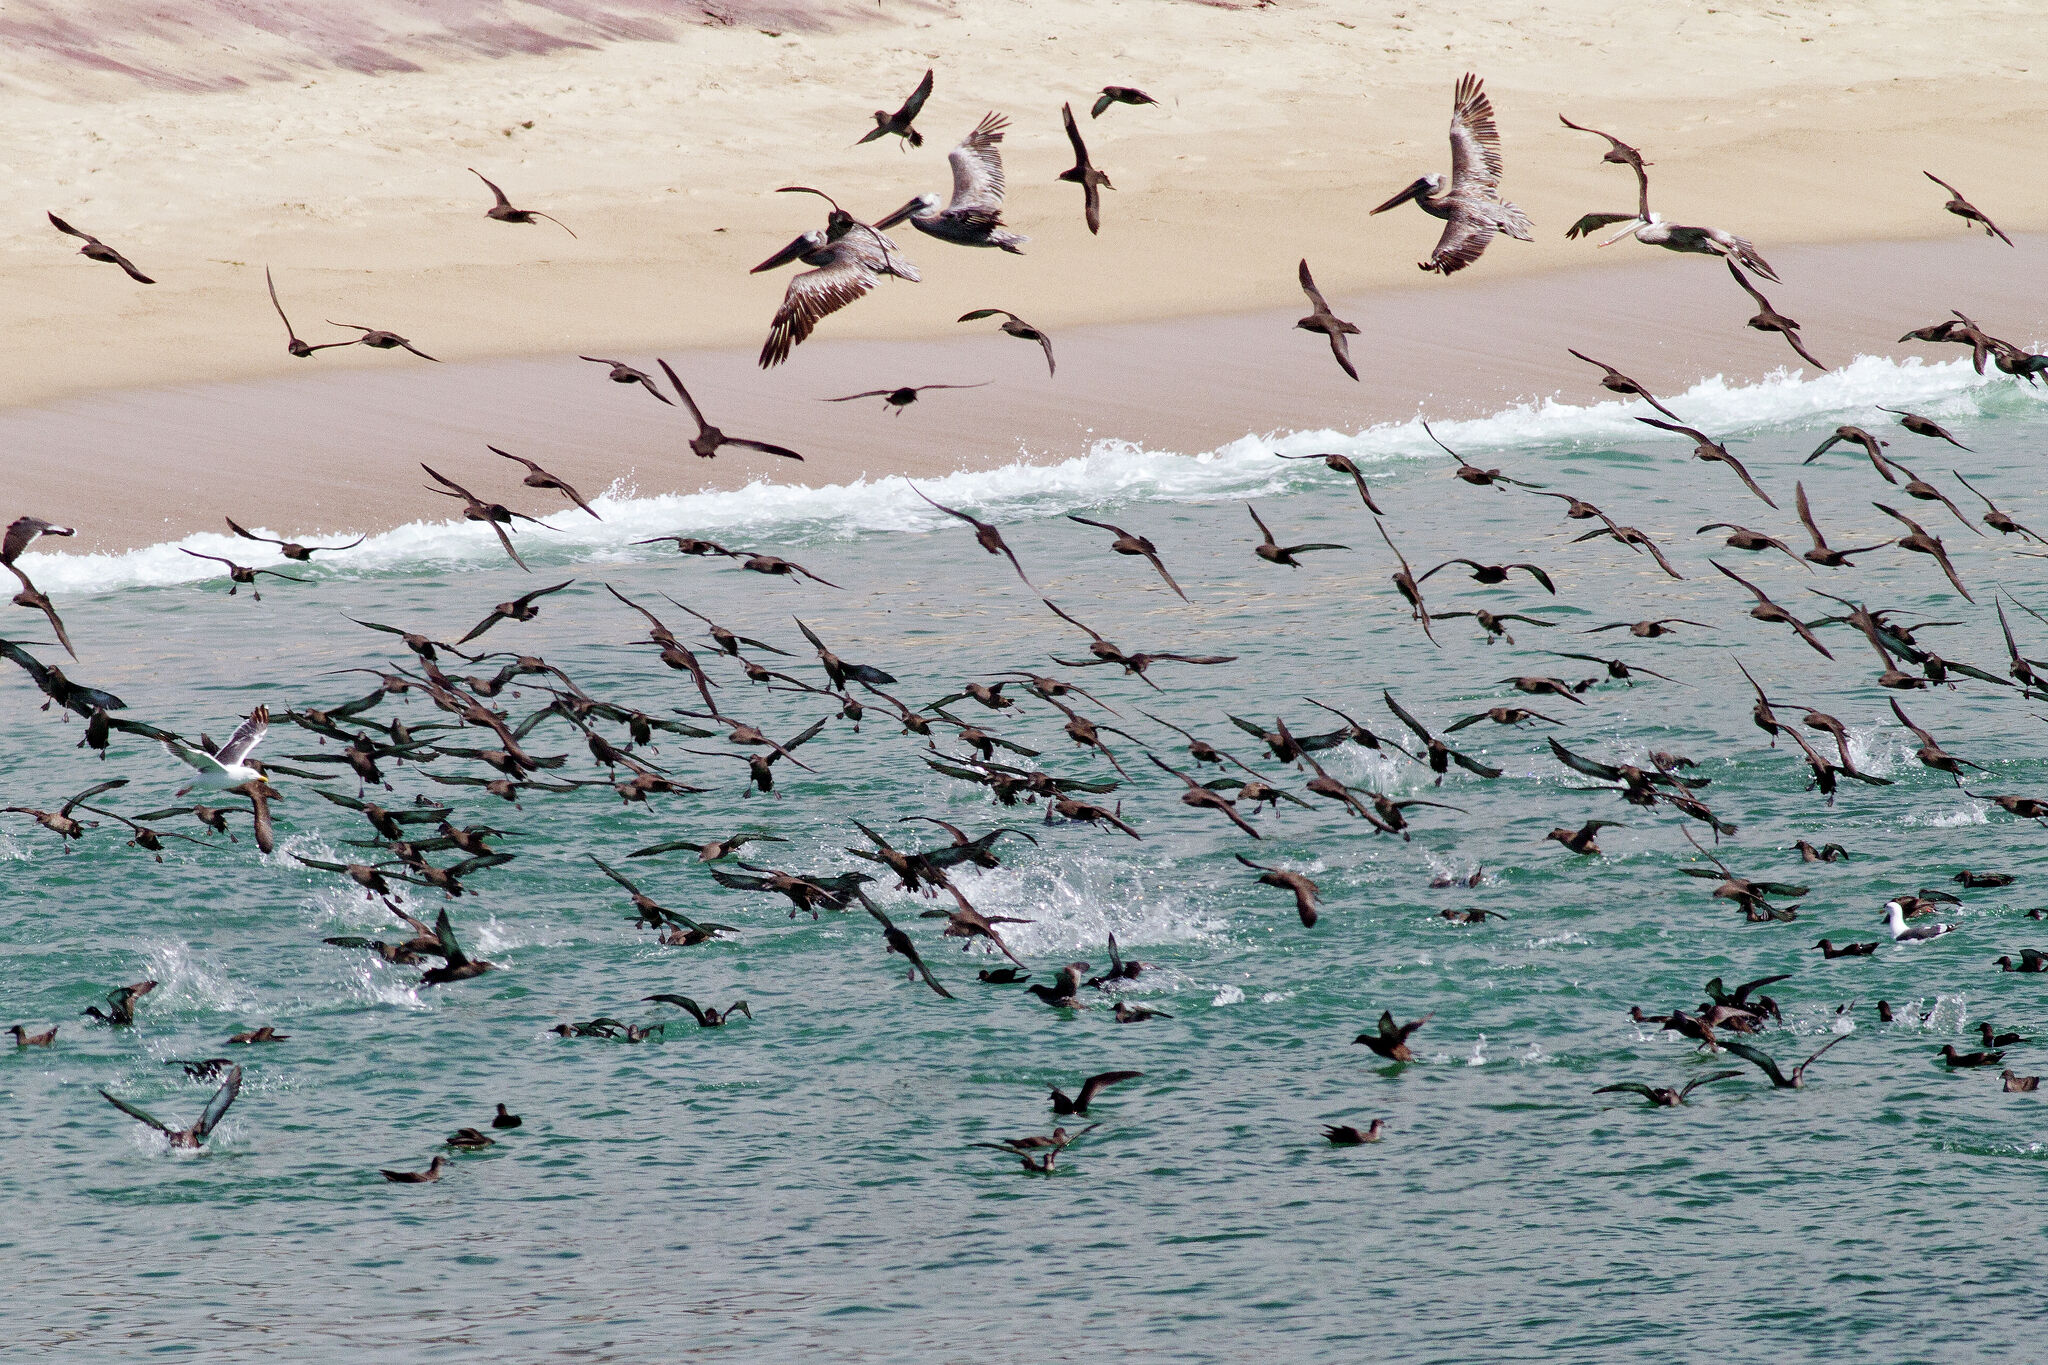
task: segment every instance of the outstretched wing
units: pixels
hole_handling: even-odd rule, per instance
[[[222,1119],[237,1097],[242,1084],[243,1072],[241,1066],[237,1065],[231,1068],[225,1080],[210,1100],[193,1130],[194,1136],[201,1139],[206,1138]]]
[[[166,750],[185,763],[203,774],[214,775],[225,775],[225,767],[219,759],[202,751],[194,750],[179,742],[167,739],[162,742]]]
[[[1299,281],[1313,308],[1319,312],[1326,313],[1330,311],[1328,303],[1313,280],[1306,259],[1302,258],[1299,263],[1298,272]]]
[[[1000,212],[1006,187],[999,148],[1009,121],[1001,114],[990,112],[949,155],[953,178],[953,194],[947,212],[995,216]]]
[[[1482,190],[1490,194],[1496,188],[1504,170],[1490,99],[1484,93],[1482,79],[1468,72],[1461,78],[1454,95],[1454,111],[1449,130],[1452,155],[1452,192]]]
[[[826,248],[832,257],[828,263],[792,276],[782,303],[771,322],[770,332],[760,355],[760,367],[768,368],[786,361],[793,348],[807,339],[819,321],[864,296],[878,284],[878,277],[860,247],[849,236]]]
[[[435,926],[435,934],[440,943],[442,951],[451,967],[461,967],[469,961],[459,946],[448,911],[444,908],[438,914]]]
[[[268,706],[258,705],[236,730],[219,752],[218,757],[223,765],[241,764],[266,735],[269,724]]]
[[[1496,233],[1494,225],[1457,212],[1447,223],[1431,258],[1439,270],[1447,274],[1467,266],[1478,260]]]
[[[102,1089],[98,1092],[112,1105],[134,1119],[168,1136],[173,1130],[145,1111],[121,1099]]]

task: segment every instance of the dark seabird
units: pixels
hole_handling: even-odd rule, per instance
[[[932,69],[928,69],[917,87],[898,110],[892,114],[884,110],[875,110],[873,117],[876,126],[855,142],[855,146],[876,140],[886,135],[898,135],[911,147],[922,147],[924,137],[912,126],[932,92],[934,76]]]
[[[438,1181],[447,1162],[445,1156],[435,1155],[426,1171],[396,1171],[387,1169],[379,1170],[382,1177],[391,1183],[429,1183]]]
[[[1057,1115],[1070,1115],[1087,1116],[1092,1100],[1106,1087],[1141,1077],[1143,1073],[1134,1069],[1101,1073],[1085,1078],[1077,1097],[1070,1097],[1057,1087],[1051,1088],[1050,1097],[1053,1112]]]
[[[1688,1095],[1699,1086],[1742,1075],[1739,1068],[1714,1072],[1694,1079],[1681,1088],[1655,1087],[1636,1082],[1619,1083],[1597,1088],[1595,1094],[1624,1092],[1638,1094],[1654,1107],[1678,1107],[1686,1104]]]
[[[1380,1141],[1385,1125],[1384,1119],[1374,1119],[1364,1131],[1352,1125],[1325,1125],[1323,1134],[1332,1146],[1344,1146],[1359,1145]]]
[[[243,1076],[242,1069],[238,1065],[230,1070],[196,1122],[187,1129],[174,1129],[137,1107],[112,1095],[103,1089],[99,1093],[112,1105],[131,1117],[162,1134],[174,1149],[195,1149],[201,1146],[225,1115],[239,1093]]]
[[[1433,1012],[1409,1023],[1397,1026],[1390,1012],[1383,1012],[1378,1022],[1376,1033],[1362,1033],[1354,1039],[1354,1045],[1362,1044],[1383,1058],[1398,1063],[1406,1063],[1415,1060],[1407,1044],[1407,1039],[1433,1016]]]

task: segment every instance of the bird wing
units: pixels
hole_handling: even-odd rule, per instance
[[[113,1095],[102,1089],[98,1092],[112,1105],[134,1119],[168,1136],[174,1131],[145,1111]]]
[[[1736,1077],[1742,1074],[1738,1069],[1727,1069],[1696,1078],[1685,1085],[1679,1092],[1682,1099],[1697,1087],[1722,1080]]]
[[[450,916],[444,907],[437,917],[434,932],[448,963],[452,967],[460,967],[469,961],[461,949],[457,940]]]
[[[1610,1093],[1634,1093],[1654,1102],[1656,1091],[1645,1083],[1625,1082],[1597,1088],[1593,1093],[1597,1094]]]
[[[607,877],[635,896],[643,894],[634,883],[594,855],[590,855],[592,860]],[[697,846],[687,841],[679,841],[675,844],[659,845],[649,849],[644,849],[630,856],[642,856],[657,852],[664,852],[676,847],[686,847],[693,848]]]
[[[263,740],[269,727],[269,714],[266,706],[258,705],[238,727],[218,753],[218,760],[223,765],[241,764]]]
[[[225,775],[225,767],[216,756],[189,747],[177,741],[167,739],[162,742],[167,751],[188,765],[204,774]]]
[[[1770,303],[1750,281],[1739,267],[1734,259],[1726,259],[1726,266],[1735,280],[1765,312],[1774,312]]]
[[[1579,756],[1564,747],[1553,738],[1547,741],[1554,755],[1567,766],[1585,775],[1607,781],[1618,781],[1622,778],[1618,768]]]
[[[830,256],[828,263],[792,276],[782,303],[771,322],[771,328],[759,359],[762,369],[784,362],[793,348],[807,339],[819,321],[864,296],[880,282],[868,256],[879,256],[880,252],[865,252],[850,238],[843,238],[824,249]]]
[[[1077,169],[1089,167],[1088,153],[1072,113],[1071,103],[1063,104],[1063,121],[1066,134],[1074,152]],[[1089,187],[1084,180],[1084,189]]]
[[[1761,604],[1770,604],[1770,600],[1764,592],[1748,581],[1719,563],[1710,559],[1710,564],[1727,577],[1746,588],[1756,599]]]
[[[1478,260],[1496,233],[1495,225],[1455,211],[1448,221],[1432,254],[1432,262],[1445,274],[1452,273]]]
[[[497,207],[509,209],[511,205],[501,188],[473,168],[469,168],[486,186],[493,193]]]
[[[1106,1087],[1142,1077],[1143,1073],[1135,1070],[1122,1070],[1101,1073],[1088,1077],[1083,1083],[1077,1103],[1078,1108],[1084,1110],[1088,1107],[1094,1096]]]
[[[921,111],[932,92],[933,86],[933,70],[928,68],[920,83],[898,111],[895,120],[907,125],[914,121]]]
[[[1000,114],[991,112],[948,154],[953,178],[953,194],[947,212],[993,215],[1000,213],[1006,185],[999,148],[1009,121]]]
[[[237,1065],[230,1069],[224,1081],[211,1098],[192,1130],[194,1136],[203,1140],[218,1125],[238,1096],[242,1084],[243,1072],[241,1066]]]
[[[1426,744],[1432,739],[1432,735],[1420,722],[1404,709],[1400,705],[1393,697],[1390,691],[1383,690],[1383,699],[1396,718]]]
[[[1752,1046],[1729,1039],[1721,1039],[1721,1046],[1733,1055],[1740,1057],[1763,1070],[1775,1086],[1783,1088],[1788,1086],[1785,1076],[1772,1058]]]
[[[1761,487],[1742,463],[1724,449],[1720,449],[1717,457],[1720,462],[1727,464],[1746,486],[1752,492],[1768,505],[1775,509],[1778,505]]]
[[[657,361],[702,432],[708,427],[700,410],[683,385],[673,368],[663,359],[657,357]],[[786,298],[784,307],[788,307]]]
[[[1642,215],[1633,213],[1587,213],[1580,218],[1567,229],[1566,236],[1568,240],[1590,235],[1602,228],[1621,222],[1642,222]]]
[[[72,226],[52,212],[46,212],[48,219],[53,226],[62,233],[73,236],[89,243],[98,243],[99,239]]]
[[[1454,111],[1449,128],[1452,159],[1452,193],[1480,189],[1491,195],[1504,171],[1491,104],[1483,89],[1483,80],[1468,72],[1459,82],[1454,95]],[[1492,236],[1492,229],[1488,226],[1486,236]]]

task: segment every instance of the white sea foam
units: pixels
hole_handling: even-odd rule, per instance
[[[1247,436],[1201,455],[1148,450],[1122,440],[1097,440],[1085,456],[1049,464],[1020,463],[931,479],[919,485],[946,503],[974,507],[1003,521],[1056,516],[1073,510],[1147,501],[1196,501],[1273,490],[1320,474],[1318,465],[1275,461],[1274,454],[1344,453],[1368,465],[1446,458],[1415,419],[1351,433],[1323,430]],[[816,487],[758,482],[738,490],[643,497],[618,483],[594,500],[602,522],[571,511],[548,516],[554,532],[524,527],[517,536],[523,552],[550,561],[589,561],[658,554],[660,547],[632,548],[632,541],[673,533],[784,544],[878,532],[927,532],[949,523],[898,477]],[[1826,421],[1888,421],[1875,404],[1908,404],[1946,419],[2043,404],[2048,396],[2004,375],[1977,376],[1965,358],[1938,363],[1864,356],[1814,379],[1784,369],[1754,384],[1732,385],[1716,374],[1673,398],[1696,424],[1725,438]],[[1634,419],[1650,409],[1638,401],[1574,405],[1545,399],[1477,419],[1432,424],[1439,438],[1468,456],[1609,444],[1677,445],[1683,440],[1643,426]],[[26,554],[21,565],[45,590],[75,593],[185,583],[219,576],[217,567],[180,551],[220,554],[263,567],[281,562],[275,549],[215,532],[110,555]],[[312,577],[444,569],[496,562],[502,556],[491,529],[478,523],[422,521],[376,534],[348,554],[291,570]],[[346,539],[350,532],[307,539]]]
[[[203,961],[201,956],[185,942],[162,942],[143,948],[148,965],[147,977],[159,983],[146,1004],[161,1011],[201,1011],[235,1013],[253,1009],[257,998],[230,979],[228,975]]]

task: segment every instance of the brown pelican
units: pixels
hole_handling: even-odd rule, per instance
[[[1310,315],[1297,322],[1296,328],[1324,333],[1328,338],[1333,355],[1344,372],[1356,381],[1359,377],[1348,353],[1347,335],[1359,334],[1359,327],[1335,316],[1313,279],[1305,258],[1300,261],[1298,272],[1299,281],[1314,310]],[[1342,459],[1338,456],[1321,458]],[[1360,489],[1365,489],[1361,478]]]
[[[1984,228],[1988,235],[1995,236],[2010,246],[2014,245],[2009,237],[1986,216],[1959,193],[1952,185],[1931,173],[1923,171],[1923,175],[1950,193],[1951,197],[1944,206],[1947,211]]]
[[[141,273],[127,258],[92,235],[75,228],[50,211],[47,216],[51,224],[62,233],[81,239],[87,244],[78,253],[92,260],[119,265],[134,281],[143,284],[154,284],[154,280]]]
[[[883,110],[875,110],[873,116],[876,126],[854,144],[858,146],[890,134],[899,135],[911,147],[922,147],[923,137],[912,125],[933,90],[933,70],[928,68],[919,85],[893,115]]]
[[[1006,185],[999,149],[1008,121],[1004,116],[991,112],[948,154],[953,174],[953,200],[942,210],[937,194],[922,194],[875,224],[875,230],[885,230],[907,219],[918,230],[942,240],[966,246],[995,247],[1017,255],[1028,238],[1002,226],[1001,211]]]
[[[1604,247],[1631,236],[1639,242],[1680,252],[1717,255],[1736,262],[1776,284],[1781,280],[1748,240],[1716,228],[1673,224],[1654,211],[1641,216],[1627,219],[1621,231],[1596,245]],[[1585,226],[1591,219],[1603,215],[1590,215],[1575,226],[1589,233],[1606,222]]]
[[[826,229],[807,231],[749,273],[760,273],[797,260],[813,268],[792,276],[759,358],[759,367],[768,368],[786,361],[793,348],[807,338],[821,319],[858,299],[875,287],[884,274],[918,283],[921,278],[915,267],[895,255],[894,243],[877,229],[858,222],[834,204]]]
[[[1491,106],[1480,79],[1469,72],[1460,79],[1454,94],[1454,111],[1449,130],[1452,153],[1452,172],[1447,190],[1443,176],[1425,174],[1392,199],[1370,211],[1377,215],[1412,199],[1426,213],[1446,221],[1446,227],[1429,259],[1418,263],[1421,269],[1448,275],[1475,262],[1497,232],[1525,241],[1533,240],[1529,220],[1516,206],[1498,197],[1498,183],[1504,170]]]

